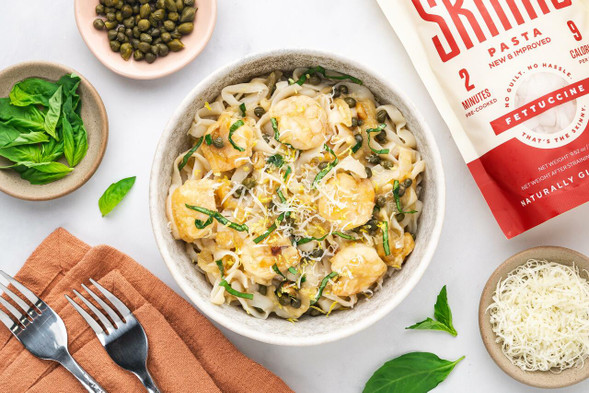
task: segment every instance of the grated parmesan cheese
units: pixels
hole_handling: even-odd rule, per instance
[[[589,282],[581,276],[577,267],[571,267],[549,261],[530,259],[527,263],[510,272],[506,278],[498,283],[492,304],[488,308],[493,331],[497,336],[497,342],[501,344],[504,355],[515,365],[525,371],[546,371],[559,372],[572,367],[582,367],[589,354]]]

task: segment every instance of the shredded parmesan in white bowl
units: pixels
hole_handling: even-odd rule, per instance
[[[583,367],[585,361],[589,356],[589,283],[587,270],[580,271],[574,264],[572,267],[544,260],[530,259],[525,263],[509,273],[505,279],[498,282],[493,298],[493,303],[487,308],[493,332],[497,335],[496,341],[501,345],[503,353],[514,365],[525,371],[549,371],[558,373],[573,367]]]

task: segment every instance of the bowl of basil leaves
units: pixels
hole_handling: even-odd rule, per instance
[[[40,61],[21,63],[0,71],[0,190],[17,198],[36,201],[54,199],[70,193],[85,184],[97,169],[105,152],[108,136],[108,121],[104,104],[94,87],[77,72],[63,65]]]

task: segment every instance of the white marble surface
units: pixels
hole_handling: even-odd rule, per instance
[[[148,213],[148,183],[152,157],[161,130],[186,93],[204,77],[224,64],[252,53],[277,48],[315,48],[334,52],[367,64],[382,76],[403,88],[428,120],[436,135],[444,161],[448,187],[446,220],[440,244],[428,271],[409,297],[387,317],[363,332],[335,343],[307,348],[276,347],[241,337],[223,329],[228,338],[242,351],[280,376],[297,392],[359,392],[374,370],[387,360],[409,351],[430,351],[448,359],[467,357],[435,391],[450,393],[538,392],[507,377],[489,358],[480,339],[477,318],[479,295],[489,275],[499,263],[512,254],[528,247],[547,244],[566,246],[588,254],[589,246],[585,236],[589,205],[582,206],[510,241],[504,238],[466,168],[448,131],[398,40],[375,2],[371,0],[219,0],[219,16],[212,40],[202,54],[183,70],[160,80],[139,82],[115,75],[95,59],[83,42],[76,29],[72,0],[5,1],[0,6],[0,69],[21,61],[39,59],[60,62],[76,69],[90,80],[102,96],[110,119],[110,140],[104,160],[94,177],[79,190],[56,201],[37,203],[20,201],[0,193],[0,245],[2,252],[0,268],[15,274],[36,245],[55,228],[61,225],[90,244],[106,243],[128,253],[174,289],[178,290],[159,255],[152,235]],[[448,285],[449,296],[459,336],[455,338],[443,333],[407,331],[403,328],[431,314],[437,293],[444,284]],[[137,183],[127,198],[111,216],[102,219],[96,201],[111,182],[131,175],[137,175]],[[589,381],[557,392],[587,392]]]

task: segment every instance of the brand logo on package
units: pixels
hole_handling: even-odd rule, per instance
[[[471,6],[465,9],[464,0],[412,0],[414,6],[419,15],[424,21],[436,23],[442,32],[432,37],[433,44],[442,61],[447,62],[461,53],[460,41],[466,50],[470,49],[475,45],[473,41],[483,42],[515,27],[546,14],[572,5],[572,0],[477,0],[467,1]],[[517,25],[512,24],[510,19],[515,21]],[[424,5],[428,7],[427,12]],[[537,5],[536,9],[533,4]],[[540,13],[535,10],[539,9]]]

